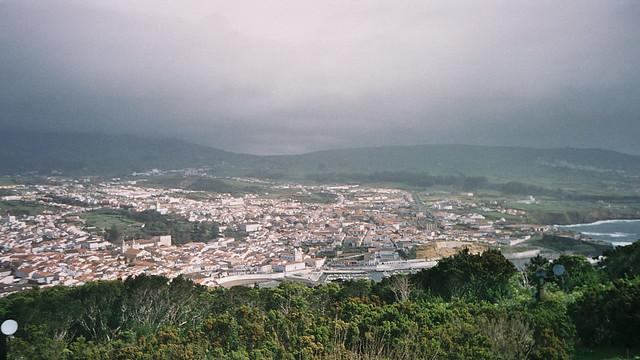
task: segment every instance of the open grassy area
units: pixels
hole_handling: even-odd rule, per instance
[[[317,192],[306,194],[296,194],[291,196],[292,199],[299,201],[303,203],[308,203],[327,204],[335,202],[337,198],[335,195],[329,193]]]
[[[586,223],[602,220],[626,218],[624,219],[631,219],[640,218],[640,202],[628,201],[613,202],[601,201],[592,201],[586,200],[582,201],[542,198],[537,203],[529,204],[511,201],[506,204],[510,207],[526,211],[528,215],[527,218],[529,222],[547,224],[563,224]]]
[[[15,216],[32,216],[41,214],[46,211],[56,211],[56,208],[40,204],[35,202],[17,201],[0,201],[0,214],[8,213]]]
[[[162,215],[152,210],[140,212],[128,211],[120,209],[111,209],[106,208],[82,214],[87,226],[92,227],[94,232],[99,233],[105,230],[110,230],[114,225],[121,233],[125,239],[140,238],[148,238],[152,236],[165,235],[171,235],[173,244],[183,244],[190,241],[207,241],[218,237],[218,229],[217,224],[209,223],[191,223],[185,219],[177,216],[169,215]]]
[[[177,188],[198,191],[216,193],[227,193],[235,196],[252,193],[263,193],[266,189],[263,185],[247,181],[242,181],[235,179],[231,179],[227,178],[223,179],[199,176],[188,176],[171,174],[169,175],[155,176],[148,178],[146,182],[142,183],[152,187]]]
[[[601,255],[603,251],[613,249],[610,245],[591,243],[564,237],[546,235],[543,237],[535,237],[518,246],[512,248],[525,251],[523,250],[528,250],[538,248],[548,249],[558,253],[577,254],[589,257],[593,257]]]
[[[0,176],[0,186],[13,185],[17,184],[13,178],[14,177],[7,176]]]
[[[482,215],[488,220],[495,221],[503,219],[510,223],[520,223],[524,221],[524,218],[520,216],[507,214],[498,212],[482,212]]]
[[[99,232],[110,229],[114,224],[123,233],[126,238],[140,234],[143,223],[131,219],[124,215],[97,211],[95,212],[90,212],[84,213],[80,216],[86,221],[86,226],[95,228],[94,231]]]

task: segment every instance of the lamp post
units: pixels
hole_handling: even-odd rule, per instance
[[[9,319],[3,322],[0,327],[0,330],[4,336],[0,336],[0,360],[7,360],[7,337],[12,336],[18,330],[18,324],[15,320]]]
[[[547,272],[544,268],[540,268],[535,272],[535,276],[537,279],[537,292],[535,297],[536,301],[540,302],[544,296],[544,282],[547,277]],[[553,276],[560,279],[562,289],[564,290],[564,279],[563,275],[565,275],[566,271],[565,266],[561,264],[557,264],[552,267]]]
[[[564,274],[565,276],[566,270],[563,264],[557,264],[553,266],[552,270],[555,277],[560,279],[560,281],[561,289],[566,292]]]
[[[537,288],[536,296],[535,297],[536,301],[540,302],[542,300],[543,296],[544,284],[544,280],[546,276],[546,272],[543,268],[539,268],[535,273],[535,276],[537,280],[536,286]]]

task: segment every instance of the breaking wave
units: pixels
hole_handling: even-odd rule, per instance
[[[556,228],[570,231],[580,233],[591,238],[606,241],[618,246],[630,243],[640,239],[640,220],[636,219],[632,220],[613,220],[599,221],[587,224],[557,225]]]
[[[615,232],[611,233],[593,232],[581,232],[582,234],[590,236],[605,236],[613,238],[620,238],[631,237],[635,235],[636,234],[631,233]]]
[[[606,220],[598,221],[591,223],[578,224],[564,225],[556,225],[557,227],[566,228],[574,228],[581,227],[594,226],[610,224],[614,224],[635,223],[640,223],[640,219],[632,219],[630,220]]]

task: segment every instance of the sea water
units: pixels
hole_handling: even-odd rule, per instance
[[[559,225],[555,226],[559,229],[577,232],[592,238],[609,242],[616,246],[621,246],[628,245],[640,239],[640,219],[636,220],[615,220],[601,221],[585,224]]]

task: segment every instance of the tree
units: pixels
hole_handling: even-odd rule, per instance
[[[562,301],[552,299],[548,299],[543,301],[529,303],[523,310],[523,314],[528,322],[533,326],[534,331],[535,345],[530,358],[536,360],[569,360],[574,350],[574,339],[576,330],[573,322],[567,313],[567,309],[566,304]]]
[[[479,328],[481,333],[486,336],[493,350],[504,360],[518,360],[527,358],[532,350],[535,342],[533,329],[527,321],[518,315],[510,317],[504,315],[489,319],[485,318],[481,320]]]
[[[564,291],[571,291],[578,287],[587,286],[592,286],[598,284],[602,281],[601,273],[582,256],[568,255],[561,255],[558,259],[554,260],[549,266],[551,269],[551,281],[556,282]],[[554,276],[552,270],[555,265],[562,265],[565,269],[565,273],[560,276]]]
[[[473,360],[516,359],[570,359],[575,333],[573,322],[567,314],[566,303],[555,296],[539,303],[516,297],[490,303],[482,300],[502,299],[510,294],[501,282],[513,283],[512,270],[499,253],[494,251],[476,255],[465,252],[444,260],[433,272],[414,277],[399,276],[386,279],[379,283],[363,280],[330,283],[313,288],[299,283],[284,282],[275,288],[242,287],[206,289],[180,276],[172,280],[159,276],[143,275],[121,281],[98,281],[75,287],[58,286],[13,294],[0,298],[0,317],[17,319],[21,326],[12,341],[12,352],[16,358],[33,359],[235,359],[350,359],[398,360],[415,359]],[[611,338],[622,334],[632,340],[640,331],[637,324],[639,279],[604,291],[596,288],[576,303],[574,322],[580,324],[580,338],[588,339],[590,329]],[[457,286],[453,302],[439,298],[421,298],[411,293],[412,286],[424,286],[417,280],[424,280],[432,292],[444,291],[436,286],[439,280]],[[530,353],[532,338],[536,344]]]
[[[591,286],[602,282],[603,277],[596,267],[590,264],[584,256],[574,255],[563,255],[551,262],[545,258],[538,255],[530,260],[524,269],[530,285],[536,285],[538,280],[535,274],[537,270],[542,269],[545,275],[544,280],[545,282],[557,284],[559,288],[565,291],[572,291],[577,288],[584,286]],[[565,273],[559,276],[553,273],[553,269],[557,265],[562,265],[565,269]]]
[[[466,249],[451,257],[442,259],[436,267],[422,271],[413,276],[414,282],[435,295],[441,296],[445,299],[461,298],[480,300],[496,301],[509,295],[509,280],[517,272],[515,266],[497,250],[488,250],[481,254],[472,254]]]
[[[404,301],[408,299],[412,291],[412,286],[411,281],[409,277],[405,275],[400,275],[398,276],[394,276],[391,281],[389,288],[393,292],[395,296],[397,301]]]
[[[606,286],[595,286],[585,292],[582,297],[569,307],[569,313],[575,323],[578,334],[583,343],[591,346],[608,345],[622,345],[632,347],[640,346],[640,280],[636,279],[632,281],[619,279]]]
[[[122,239],[122,233],[118,227],[117,228],[116,224],[112,224],[111,228],[110,229],[106,231],[106,239],[112,243],[116,243]]]
[[[617,247],[613,250],[604,253],[605,258],[599,265],[609,279],[613,280],[627,277],[631,278],[640,275],[640,241],[639,241],[627,246]]]
[[[203,223],[198,223],[194,224],[191,236],[192,240],[198,242],[206,242],[210,240],[215,239],[219,236],[219,229],[217,224],[215,223],[201,222]]]
[[[546,273],[550,273],[550,260],[540,255],[536,255],[535,257],[531,258],[525,267],[524,272],[525,275],[529,284],[529,285],[533,286],[537,285],[537,281],[536,273],[538,269],[543,269]]]

